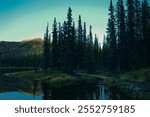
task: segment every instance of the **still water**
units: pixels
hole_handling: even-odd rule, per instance
[[[48,83],[41,81],[35,81],[28,79],[20,79],[4,77],[1,77],[0,80],[0,100],[98,100],[105,99],[105,90],[102,81],[86,82],[82,82],[67,86],[61,87],[57,86],[53,87],[49,85],[48,84]]]
[[[32,94],[27,94],[19,92],[3,92],[5,93],[0,93],[0,99],[3,100],[41,100],[42,99],[42,95],[36,96],[30,95]]]

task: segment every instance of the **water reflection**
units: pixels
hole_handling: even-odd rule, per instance
[[[52,86],[46,82],[45,81],[33,80],[23,78],[21,79],[6,77],[1,77],[0,80],[0,99],[2,100],[6,100],[10,99],[15,100],[15,99],[24,100],[30,100],[34,99],[37,100],[41,99],[48,100],[96,100],[105,99],[105,93],[103,83],[102,81],[84,82],[77,82],[71,85],[61,87],[56,85],[57,86]]]
[[[51,87],[48,83],[44,82],[41,82],[42,89],[43,93],[43,99],[46,100],[96,100],[105,99],[104,85],[103,87],[102,82],[103,81],[96,81],[98,82],[86,83],[76,83],[72,85],[68,86],[58,87]]]
[[[33,95],[32,94],[28,94],[20,92],[2,92],[4,93],[0,93],[0,100],[41,100],[42,98],[42,96],[41,95],[37,95],[33,97]]]
[[[22,79],[8,77],[4,77],[0,76],[0,99],[2,100],[6,100],[10,99],[14,100],[14,99],[18,100],[16,99],[23,100],[33,100],[33,99],[37,100],[42,99],[42,92],[40,82],[36,82],[29,79],[22,78]]]

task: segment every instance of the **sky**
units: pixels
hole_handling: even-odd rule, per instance
[[[68,9],[68,7],[72,7],[73,20],[75,21],[76,27],[79,15],[81,15],[82,19],[82,23],[86,21],[87,27],[88,30],[90,24],[91,25],[92,25],[93,34],[97,34],[99,38],[99,39],[102,43],[103,37],[104,33],[105,35],[107,25],[108,17],[108,13],[109,1],[111,0],[0,0],[0,41],[19,41],[27,39],[36,38],[41,37],[39,38],[43,38],[43,34],[44,35],[47,22],[49,22],[50,28],[50,33],[52,29],[52,25],[54,17],[56,17],[58,22],[64,23],[62,22],[67,19],[66,18]]]

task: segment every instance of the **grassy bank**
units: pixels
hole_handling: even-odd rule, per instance
[[[142,84],[148,87],[150,84],[150,67],[146,67],[148,68],[143,68],[136,71],[136,77],[133,77],[131,72],[128,72],[120,75],[120,79],[114,81],[111,79],[109,79],[105,80],[105,86],[109,91],[109,95],[110,99],[148,99],[149,101],[150,97],[150,94],[149,89],[144,89],[136,90],[126,86],[124,82],[124,81],[128,81],[132,84],[133,83]]]
[[[146,67],[148,68],[143,68],[136,71],[136,77],[133,77],[131,73],[132,72],[129,72],[125,73],[120,76],[122,80],[130,81],[133,82],[142,83],[148,85],[150,85],[150,67]]]
[[[47,73],[43,72],[27,71],[23,71],[21,72],[16,72],[14,76],[16,78],[21,78],[19,79],[23,78],[31,80],[39,80],[47,82],[48,84],[56,86],[56,85],[59,86],[66,85],[70,85],[75,79],[76,78],[68,74],[63,73],[58,71],[49,72]]]
[[[98,79],[94,78],[86,77],[76,76],[69,74],[58,71],[52,71],[47,73],[43,72],[27,71],[23,71],[21,72],[16,72],[14,75],[15,79],[16,78],[22,79],[23,78],[31,80],[40,80],[45,82],[49,84],[50,86],[55,87],[70,86],[68,85],[78,84],[82,83],[87,84],[95,82]]]

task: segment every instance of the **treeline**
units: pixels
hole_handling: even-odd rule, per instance
[[[80,14],[79,17],[77,27],[76,27],[72,17],[72,9],[69,7],[67,15],[67,21],[64,21],[61,25],[61,23],[56,21],[55,17],[54,20],[52,31],[52,39],[51,41],[51,36],[49,33],[49,26],[47,25],[46,31],[44,35],[44,51],[43,49],[44,57],[44,66],[45,71],[48,71],[48,69],[61,70],[67,72],[72,72],[75,70],[80,70],[88,72],[92,72],[101,67],[101,46],[96,35],[93,38],[92,30],[92,26],[89,27],[89,33],[87,33],[86,25],[85,21],[83,24]]]
[[[43,59],[42,55],[43,41],[42,39],[36,38],[37,39],[28,40],[30,41],[13,42],[0,42],[0,67],[41,67],[42,65],[42,57]]]
[[[9,56],[1,56],[0,59],[0,67],[37,67],[37,68],[42,66],[42,56],[37,54],[29,55],[20,55],[16,56],[18,55],[13,55],[9,54]]]
[[[119,74],[124,71],[132,71],[132,75],[136,77],[136,69],[143,67],[149,66],[150,64],[150,8],[149,4],[147,0],[143,0],[142,2],[139,0],[126,0],[126,3],[123,3],[123,0],[118,0],[114,8],[112,0],[110,2],[109,11],[109,15],[107,33],[106,37],[104,37],[104,39],[102,51],[103,59],[102,58],[103,67],[108,70],[113,71],[114,75]]]

